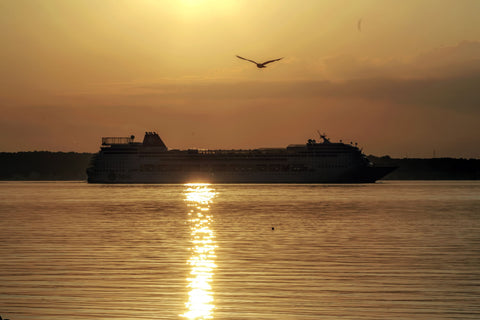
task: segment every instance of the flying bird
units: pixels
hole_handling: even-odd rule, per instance
[[[252,60],[241,57],[237,55],[236,56],[237,58],[251,62],[255,64],[256,64],[257,68],[266,68],[266,64],[268,64],[283,59],[283,57],[281,58],[271,60],[263,62],[264,63],[258,63]]]

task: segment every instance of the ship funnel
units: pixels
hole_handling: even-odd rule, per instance
[[[157,133],[155,132],[145,132],[143,143],[144,146],[151,146],[160,147],[166,151],[167,149],[166,145],[164,143]]]

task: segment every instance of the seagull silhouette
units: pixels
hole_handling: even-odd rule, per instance
[[[237,58],[251,62],[255,64],[256,64],[257,68],[266,68],[266,64],[281,60],[284,57],[280,58],[271,60],[263,62],[264,63],[258,63],[252,60],[241,57],[237,55],[236,56]]]

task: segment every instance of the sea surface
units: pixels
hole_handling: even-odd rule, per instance
[[[381,181],[375,184],[313,185],[93,185],[82,182],[0,182],[0,316],[11,320],[144,319],[459,319],[480,319],[480,181]]]

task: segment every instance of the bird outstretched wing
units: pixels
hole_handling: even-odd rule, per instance
[[[254,61],[249,59],[244,58],[240,56],[236,55],[237,58],[251,62],[255,64],[256,64],[258,63]]]
[[[272,62],[278,61],[282,59],[283,59],[283,57],[281,58],[275,59],[267,61],[262,63],[262,65],[265,65]]]

